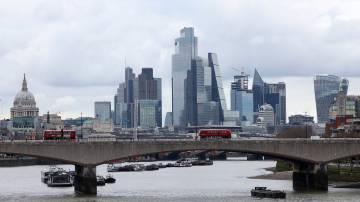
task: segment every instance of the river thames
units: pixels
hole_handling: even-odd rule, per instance
[[[103,187],[98,187],[98,195],[94,197],[77,197],[74,193],[73,187],[65,188],[49,188],[40,181],[40,171],[49,166],[30,166],[22,167],[0,168],[1,177],[0,180],[0,201],[32,201],[36,202],[55,201],[68,201],[81,202],[85,201],[96,202],[119,201],[129,202],[146,201],[176,201],[180,202],[187,201],[191,202],[210,201],[258,201],[259,199],[250,198],[250,190],[256,186],[266,186],[271,189],[276,189],[285,190],[287,194],[287,201],[358,201],[360,197],[360,190],[356,189],[341,189],[329,188],[328,193],[298,193],[292,191],[292,182],[288,180],[274,180],[248,179],[248,177],[271,173],[263,169],[275,165],[275,161],[247,161],[236,159],[225,161],[215,161],[213,166],[181,168],[167,168],[156,171],[133,172],[111,173],[117,180],[115,184],[108,184]],[[107,175],[106,165],[97,166],[97,173],[101,175]],[[74,166],[68,165],[64,165],[60,167],[68,169],[74,169]],[[276,201],[272,199],[262,199],[262,201]]]

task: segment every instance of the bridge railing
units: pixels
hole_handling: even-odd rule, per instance
[[[170,139],[172,138],[166,139],[159,139],[155,138],[151,139],[136,139],[138,140],[130,139],[100,139],[100,138],[95,140],[93,139],[87,139],[65,140],[0,140],[0,143],[54,143],[58,142],[65,143],[63,142],[70,143],[75,143],[98,142],[166,142],[170,141],[175,142],[175,141],[182,142],[218,142],[241,141],[265,141],[263,140],[272,141],[281,141],[288,142],[290,141],[309,142],[334,141],[334,142],[345,141],[349,142],[354,141],[359,142],[360,144],[360,138],[323,138],[319,139],[299,138],[290,138],[285,139],[271,138],[272,139],[267,138],[263,138],[249,139],[250,138],[242,139],[243,138],[237,139],[200,139]]]

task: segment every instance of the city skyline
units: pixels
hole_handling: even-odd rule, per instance
[[[13,25],[2,22],[1,26],[6,28],[0,50],[0,65],[4,72],[0,76],[0,109],[1,117],[10,117],[9,111],[21,80],[21,75],[25,72],[28,76],[29,85],[36,98],[41,115],[49,111],[62,114],[63,118],[80,116],[81,111],[88,116],[93,116],[93,102],[97,100],[113,100],[112,96],[118,83],[122,82],[125,59],[128,65],[134,67],[134,71],[139,73],[142,66],[154,66],[154,74],[163,79],[163,119],[167,111],[171,111],[171,54],[173,54],[173,41],[182,27],[193,26],[200,40],[199,55],[204,55],[208,52],[216,52],[221,62],[224,89],[228,106],[230,106],[230,85],[233,76],[237,74],[231,67],[239,68],[245,66],[245,72],[252,73],[254,68],[258,69],[266,81],[284,81],[287,85],[287,115],[307,112],[316,117],[315,102],[312,77],[316,74],[334,74],[350,79],[349,94],[360,94],[356,86],[360,85],[360,79],[356,78],[357,56],[358,42],[353,38],[359,34],[351,28],[356,26],[356,21],[359,17],[354,10],[358,4],[353,2],[341,4],[335,2],[331,5],[316,3],[322,5],[315,9],[301,3],[296,3],[300,8],[291,7],[287,12],[279,9],[288,3],[279,3],[270,9],[263,5],[259,6],[265,12],[259,12],[256,8],[257,4],[212,2],[206,5],[191,4],[196,9],[202,7],[215,8],[212,19],[218,18],[223,25],[218,25],[220,29],[214,29],[206,24],[205,20],[192,20],[196,12],[191,9],[187,12],[189,17],[179,16],[173,8],[155,7],[145,2],[149,11],[145,12],[143,22],[133,28],[127,23],[115,23],[108,19],[117,15],[112,7],[128,8],[133,11],[145,11],[143,6],[137,8],[131,3],[120,3],[112,2],[104,4],[67,3],[63,2],[52,5],[43,1],[33,2],[21,10],[17,7],[19,2],[4,1],[1,8],[11,12],[3,12],[3,17],[12,18],[20,24]],[[294,96],[299,92],[309,101],[300,105]],[[291,13],[299,13],[307,8],[309,15],[300,19]],[[174,16],[169,19],[148,25],[151,19],[159,19],[164,16]],[[351,37],[339,35],[339,28],[347,29],[347,33],[352,33]],[[56,9],[66,7],[74,8],[83,7],[82,13],[70,10]],[[74,21],[76,27],[65,22],[71,15],[79,20]],[[279,19],[275,16],[277,10],[292,20]],[[46,13],[33,12],[43,7],[48,8]],[[101,20],[91,23],[95,14],[100,15]],[[97,31],[95,35],[90,34],[84,37],[82,30],[89,32]],[[186,3],[175,3],[186,9],[191,5]],[[239,15],[238,9],[249,9],[246,13]],[[299,90],[295,83],[300,80],[303,84]],[[248,25],[245,19],[249,20],[256,16],[251,22],[254,26]],[[264,20],[268,17],[269,26],[264,26]],[[122,14],[125,19],[133,14]],[[229,14],[220,17],[217,12]],[[285,27],[295,28],[297,33]],[[310,46],[315,41],[316,49]],[[159,28],[164,24],[168,25],[163,29]],[[236,13],[236,18],[228,18]],[[304,41],[300,47],[298,41]],[[236,24],[235,29],[228,29]],[[349,39],[352,44],[349,48]],[[265,35],[269,30],[274,30]]]

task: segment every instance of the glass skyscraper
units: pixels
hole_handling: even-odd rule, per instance
[[[231,83],[231,110],[234,111],[238,111],[240,116],[239,118],[242,124],[251,124],[254,122],[253,117],[254,119],[253,104],[253,93],[252,91],[248,89],[248,76],[250,75],[245,75],[243,71],[241,74],[242,75],[234,76],[234,82]]]
[[[340,83],[340,79],[338,76],[332,75],[315,75],[314,79],[314,83],[315,99],[316,103],[317,117],[318,123],[326,123],[329,119],[329,115],[330,107],[333,102],[335,97],[337,97],[339,91]]]
[[[224,111],[226,111],[227,110],[224,92],[222,81],[222,78],[220,72],[220,68],[218,60],[217,54],[213,53],[208,53],[208,59],[209,65],[211,68],[211,75],[212,95],[212,100],[218,102],[219,102],[219,112],[220,114],[219,121],[222,122],[224,121]]]
[[[286,123],[286,87],[285,83],[281,82],[277,83],[265,83],[264,94],[264,102],[271,105],[273,107],[275,114],[275,124],[277,125]]]
[[[188,28],[186,27],[180,31],[180,37],[175,40],[175,54],[172,55],[172,102],[173,122],[174,126],[178,127],[182,127],[186,126],[187,122],[185,104],[185,91],[186,93],[185,85],[186,79],[188,75],[188,71],[191,70],[191,65],[192,61],[198,54],[197,46],[198,42],[197,37],[194,36],[194,29],[191,27]]]
[[[197,53],[197,37],[194,36],[194,28],[185,28],[181,30],[181,37],[175,40],[175,53],[172,58],[172,83],[173,125],[180,128],[188,126],[215,125],[221,125],[224,121],[224,113],[226,110],[226,105],[218,59],[216,53],[208,53],[207,57],[199,57]]]
[[[106,124],[104,123],[110,124],[112,122],[111,115],[111,102],[103,101],[105,102],[95,102],[94,108],[95,114],[95,118],[102,124]]]
[[[284,82],[272,83],[265,83],[256,69],[255,70],[253,84],[253,110],[256,115],[259,110],[259,107],[265,104],[270,104],[275,112],[275,125],[282,124],[286,124],[286,85]]]
[[[135,113],[136,111],[135,117],[136,123],[136,127],[146,128],[150,128],[161,127],[162,123],[161,116],[162,111],[161,106],[161,101],[159,100],[136,100],[135,103]]]
[[[252,91],[253,89],[253,110],[254,112],[258,112],[261,105],[262,106],[264,103],[264,82],[261,77],[257,70],[255,69],[253,80]]]

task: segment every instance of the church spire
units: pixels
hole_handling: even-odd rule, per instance
[[[22,86],[22,91],[27,91],[28,90],[27,85],[26,76],[24,73],[24,76]]]

